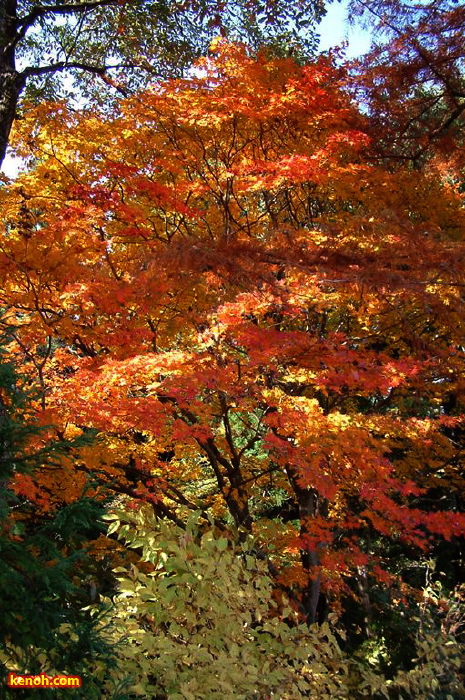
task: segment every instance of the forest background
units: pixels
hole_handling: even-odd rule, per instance
[[[3,0],[0,4],[0,161],[9,147],[21,164],[20,174],[1,183],[0,545],[1,697],[29,697],[28,691],[7,688],[7,672],[82,675],[83,688],[62,693],[84,698],[462,698],[464,689],[464,297],[464,7],[451,0],[352,0],[347,11],[373,41],[365,56],[349,57],[342,47],[321,51],[317,26],[328,8],[321,2],[90,0],[58,3]],[[60,697],[60,691],[34,689],[36,697]]]

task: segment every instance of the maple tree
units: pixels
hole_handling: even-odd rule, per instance
[[[55,424],[61,437],[99,430],[98,440],[52,474],[45,469],[35,475],[35,488],[75,498],[90,472],[100,479],[101,488],[150,503],[156,514],[182,527],[188,512],[198,510],[206,523],[241,539],[251,532],[274,577],[308,622],[323,617],[321,587],[333,605],[357,583],[378,580],[395,589],[397,578],[389,569],[383,542],[410,552],[427,551],[435,539],[460,537],[464,531],[460,434],[463,363],[463,192],[432,168],[413,174],[408,167],[386,168],[374,159],[368,117],[360,113],[342,88],[347,76],[324,58],[302,68],[289,59],[250,58],[243,47],[219,41],[191,78],[160,84],[122,101],[114,117],[72,112],[64,103],[37,107],[21,124],[16,148],[35,165],[0,195],[6,223],[1,245],[2,304],[18,327],[10,351],[40,387],[42,421]],[[446,505],[434,500],[434,490],[449,493]],[[454,416],[446,408],[451,394],[455,396]]]

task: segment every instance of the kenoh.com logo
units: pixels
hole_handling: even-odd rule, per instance
[[[7,677],[7,685],[11,688],[23,688],[27,687],[32,688],[79,688],[82,684],[82,680],[80,676],[61,675],[51,676],[42,673],[37,675],[23,674],[17,674],[11,671]]]

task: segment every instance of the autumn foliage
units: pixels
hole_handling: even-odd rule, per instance
[[[94,492],[122,494],[151,504],[155,513],[181,527],[190,511],[199,511],[205,524],[240,540],[252,533],[277,585],[309,622],[322,618],[322,591],[333,606],[345,595],[358,595],[366,579],[394,586],[398,574],[389,559],[389,546],[405,553],[428,552],[438,538],[453,539],[464,535],[461,452],[464,357],[464,195],[457,183],[430,166],[413,172],[409,164],[393,166],[379,154],[369,122],[347,95],[345,73],[323,58],[302,68],[290,60],[251,59],[243,47],[219,41],[189,78],[164,83],[121,102],[113,114],[75,113],[60,102],[33,110],[18,127],[17,150],[30,160],[31,168],[0,195],[5,223],[0,246],[1,302],[17,331],[9,350],[42,392],[36,410],[60,438],[96,432],[94,443],[53,470],[43,469],[34,476],[40,508],[79,497],[91,476]]]

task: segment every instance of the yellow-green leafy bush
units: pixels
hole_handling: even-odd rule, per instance
[[[348,666],[328,625],[312,629],[298,623],[295,613],[289,608],[277,614],[277,605],[273,598],[273,588],[266,563],[253,556],[250,541],[233,547],[226,537],[216,537],[210,530],[201,536],[194,518],[184,531],[169,523],[157,520],[148,510],[116,514],[109,530],[116,529],[129,546],[142,548],[144,560],[154,564],[154,570],[148,574],[135,567],[118,571],[119,590],[112,613],[116,628],[125,639],[120,651],[121,669],[131,680],[131,691],[150,697],[197,699],[297,698],[302,697],[347,698]]]
[[[121,511],[105,517],[110,521],[109,533],[116,532],[129,548],[138,549],[142,554],[140,567],[120,568],[116,570],[120,588],[107,617],[113,639],[120,641],[118,670],[111,672],[111,692],[121,698],[143,696],[156,699],[191,700],[248,700],[252,698],[286,700],[302,698],[353,700],[364,698],[399,700],[457,700],[465,696],[460,677],[461,648],[452,635],[423,626],[417,637],[417,664],[411,671],[401,670],[389,681],[379,670],[344,656],[328,623],[309,627],[299,622],[297,614],[290,606],[279,608],[273,596],[274,586],[265,561],[255,556],[251,539],[239,543],[210,527],[203,534],[193,514],[185,530],[169,522],[157,519],[148,506],[139,510]]]

